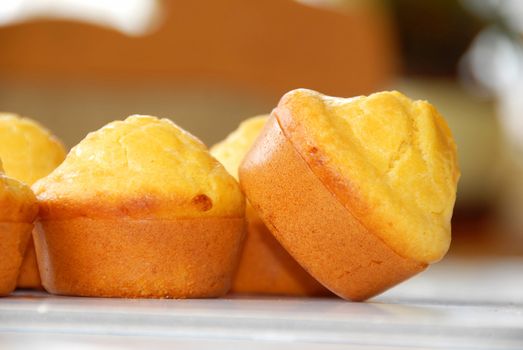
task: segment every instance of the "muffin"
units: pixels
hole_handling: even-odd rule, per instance
[[[263,223],[251,206],[247,202],[246,209],[246,215],[247,229],[245,242],[236,274],[230,292],[246,294],[265,294],[299,296],[314,296],[331,294],[304,270],[281,246]],[[257,116],[249,119],[241,123],[239,127],[224,140],[211,148],[211,154],[221,162],[230,173],[237,178],[238,168],[245,155],[252,145],[266,123],[268,116]]]
[[[31,186],[37,180],[47,175],[59,165],[65,157],[66,152],[63,146],[49,131],[33,120],[9,113],[0,113],[0,157],[3,161],[6,174]],[[41,288],[41,283],[32,239],[30,239],[20,271],[17,286],[21,288]]]
[[[398,92],[386,92],[346,99],[326,96],[312,90],[300,89],[287,93],[273,112],[262,133],[241,164],[239,172],[240,182],[247,199],[285,249],[313,276],[337,295],[350,300],[365,300],[418,273],[444,256],[449,247],[451,236],[451,220],[459,175],[456,147],[447,124],[434,107],[425,101],[413,101]]]
[[[34,238],[43,286],[48,291],[55,294],[82,296],[176,298],[216,297],[226,293],[229,289],[243,239],[245,202],[237,182],[209,153],[206,147],[199,140],[170,121],[148,116],[132,116],[123,121],[115,121],[90,134],[70,151],[64,162],[48,176],[36,182],[33,188],[39,202],[40,210]]]
[[[15,289],[17,279],[22,261],[33,226],[33,221],[37,213],[38,209],[35,196],[29,187],[18,181],[4,175],[1,162],[0,163],[0,206],[2,209],[0,215],[0,296],[4,296],[10,293]]]

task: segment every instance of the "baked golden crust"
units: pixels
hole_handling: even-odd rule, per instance
[[[40,216],[44,219],[66,219],[85,216],[103,218],[129,217],[136,219],[171,219],[201,217],[225,217],[238,218],[244,216],[244,199],[237,183],[215,159],[210,156],[205,146],[198,139],[181,129],[169,120],[146,116],[132,116],[123,121],[116,121],[89,135],[71,150],[64,162],[47,177],[37,182],[33,187],[40,202]]]
[[[234,269],[236,265],[244,228],[243,218],[203,218],[164,220],[108,219],[74,218],[63,220],[45,220],[37,223],[34,237],[42,281],[46,290],[54,294],[103,297],[123,297],[180,298],[217,297],[225,294],[229,289]]]
[[[27,245],[20,269],[19,276],[18,274],[17,288],[30,289],[43,289],[41,283],[34,244],[33,238],[31,236],[27,243]]]
[[[64,160],[66,152],[62,143],[46,129],[35,121],[10,113],[0,113],[0,154],[6,174],[31,186],[37,180],[47,175],[59,165]]]
[[[425,263],[435,262],[442,258],[448,249],[450,242],[450,221],[455,200],[457,183],[459,176],[456,149],[450,130],[435,108],[425,101],[413,101],[398,92],[384,92],[347,99],[326,96],[311,90],[300,89],[286,93],[273,113],[290,142],[320,180],[356,218],[400,255]]]
[[[230,292],[246,294],[266,294],[304,296],[328,295],[329,291],[308,274],[282,247],[263,223],[251,206],[247,203],[245,214],[247,225],[246,237],[237,271]],[[211,154],[222,163],[230,174],[238,179],[238,169],[243,159],[260,133],[268,119],[269,115],[262,115],[244,120],[225,140],[211,147]]]
[[[362,225],[312,171],[308,163],[303,159],[283,133],[274,114],[269,120],[262,134],[257,140],[240,167],[240,183],[249,201],[271,231],[286,250],[314,277],[333,292],[344,298],[354,300],[364,300],[381,292],[423,270],[428,265],[400,256],[375,234]]]
[[[40,214],[34,241],[43,285],[51,293],[85,296],[179,298],[220,296],[228,291],[243,238],[244,222],[244,198],[235,179],[212,157],[202,143],[170,121],[147,116],[132,116],[121,122],[114,122],[89,135],[71,151],[60,167],[34,185],[40,204]]]
[[[245,241],[236,273],[231,289],[232,293],[247,294],[262,294],[296,296],[327,296],[333,294],[323,286],[298,264],[295,260],[281,245],[249,204],[247,202],[246,213],[247,229]]]
[[[21,117],[11,113],[0,113],[0,156],[3,160],[6,173],[18,180],[31,185],[37,180],[47,175],[53,170],[64,160],[66,152],[62,143],[40,124],[28,118]],[[30,239],[27,247],[25,256],[21,266],[17,286],[21,288],[36,288],[41,287],[33,241]]]
[[[0,161],[0,209],[0,222],[25,223],[32,223],[37,213],[38,209],[35,196],[28,186],[18,181],[3,174],[2,164]]]
[[[269,118],[269,115],[259,115],[245,120],[241,122],[237,129],[227,136],[227,138],[211,147],[210,151],[213,156],[223,164],[226,170],[238,180],[238,169],[244,157],[258,136]]]
[[[0,295],[6,295],[13,291],[15,287],[20,268],[33,225],[32,223],[37,213],[38,208],[35,196],[27,185],[3,175],[1,161],[0,163],[0,209],[0,248]]]
[[[33,223],[14,222],[4,222],[0,221],[0,296],[5,296],[12,292],[15,288],[17,283],[17,279],[28,242],[31,236],[31,232],[33,228]]]
[[[327,295],[331,293],[305,271],[281,246],[264,224],[251,206],[247,203],[246,210],[247,232],[237,271],[230,292],[246,294],[265,294],[303,296],[312,296]],[[211,154],[218,159],[233,176],[237,177],[239,165],[263,128],[268,118],[267,114],[247,119],[241,123],[239,127],[224,140],[211,148]]]

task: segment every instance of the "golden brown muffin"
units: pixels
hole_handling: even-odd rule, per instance
[[[299,296],[312,296],[327,295],[331,293],[313,278],[285,251],[263,223],[251,206],[247,203],[246,211],[247,231],[245,242],[236,274],[230,292],[248,294],[265,294]],[[249,119],[241,123],[239,127],[224,140],[211,148],[211,154],[218,159],[233,176],[237,178],[238,167],[266,123],[268,116],[257,116]]]
[[[66,152],[62,144],[45,128],[33,120],[9,113],[0,113],[0,157],[3,161],[6,174],[31,186],[37,180],[47,175],[59,165],[65,157]],[[41,288],[40,279],[33,242],[30,238],[18,279],[17,286],[21,288]]]
[[[285,249],[318,280],[339,296],[353,300],[364,300],[381,292],[421,271],[444,256],[450,244],[450,225],[459,174],[456,149],[450,130],[444,120],[428,102],[411,100],[397,92],[385,92],[347,99],[325,96],[315,91],[300,89],[287,93],[273,112],[264,130],[240,167],[241,185],[249,201]]]
[[[33,221],[37,213],[38,209],[35,196],[28,186],[3,174],[2,164],[0,161],[0,209],[0,248],[0,296],[6,296],[14,290],[22,261],[33,226]]]
[[[229,289],[243,237],[245,203],[237,182],[209,153],[206,147],[197,139],[168,120],[145,116],[132,116],[123,121],[116,121],[89,135],[70,151],[65,161],[48,176],[40,180],[33,186],[40,205],[40,214],[35,233],[35,244],[43,285],[50,293],[84,296],[128,297],[170,297],[174,298],[213,297],[225,294]]]

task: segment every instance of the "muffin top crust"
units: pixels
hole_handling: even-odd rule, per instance
[[[168,119],[160,119],[149,116],[133,115],[122,121],[115,121],[90,134],[70,151],[64,162],[48,176],[37,182],[33,188],[40,202],[40,215],[44,218],[60,218],[80,216],[113,218],[122,216],[145,219],[171,219],[205,217],[244,217],[244,199],[237,182],[218,161],[212,157],[203,143]]]
[[[251,147],[265,125],[269,115],[261,115],[244,120],[235,131],[229,134],[227,138],[210,148],[211,154],[223,164],[229,173],[238,179],[238,169],[244,157]]]
[[[37,122],[11,113],[0,113],[0,159],[2,157],[5,173],[10,176],[31,186],[37,180],[47,175],[59,165],[64,160],[66,153],[63,145],[50,132]]]
[[[450,222],[456,195],[456,188],[460,173],[457,161],[457,150],[448,126],[443,118],[432,105],[425,101],[414,101],[396,91],[379,93],[351,98],[330,97],[312,90],[298,89],[287,93],[273,112],[287,138],[323,183],[344,206],[371,232],[379,237],[401,256],[425,263],[434,262],[442,258],[450,246],[451,232]]]
[[[35,217],[38,211],[38,208],[35,196],[29,187],[21,182],[6,176],[3,171],[2,163],[0,160],[0,209],[0,222],[16,223],[20,222],[31,223]]]

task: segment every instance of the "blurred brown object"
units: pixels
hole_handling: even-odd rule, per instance
[[[133,84],[152,80],[156,82],[200,79],[220,82],[264,92],[276,97],[293,88],[308,87],[330,94],[346,96],[371,92],[386,85],[397,67],[393,30],[383,9],[375,5],[354,4],[349,11],[339,12],[311,7],[289,0],[274,0],[250,2],[238,0],[210,1],[180,1],[163,1],[164,19],[156,32],[142,37],[128,37],[115,31],[82,23],[42,19],[0,29],[0,75],[4,81],[31,81],[38,80],[91,82]]]
[[[457,209],[454,214],[452,222],[452,243],[449,251],[449,255],[454,257],[458,256],[475,257],[479,256],[488,257],[513,256],[523,256],[523,240],[521,232],[512,232],[508,230],[505,223],[499,220],[496,213],[484,209],[470,210],[472,209],[462,210]]]

